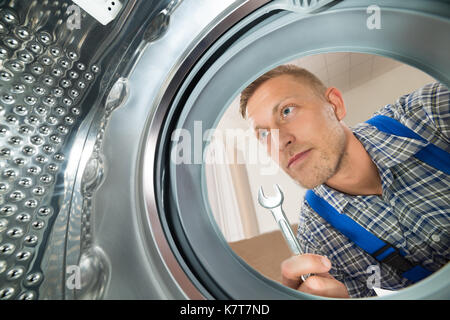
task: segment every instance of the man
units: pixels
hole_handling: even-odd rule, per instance
[[[311,189],[320,197],[324,199],[340,214],[346,215],[380,239],[405,253],[405,259],[411,263],[420,265],[423,270],[436,271],[448,262],[450,238],[450,179],[448,174],[423,162],[414,156],[421,148],[431,143],[446,152],[450,152],[450,118],[448,89],[440,83],[429,84],[411,94],[400,97],[396,103],[384,107],[378,113],[397,120],[427,140],[414,139],[384,132],[367,123],[360,124],[351,130],[343,121],[347,111],[341,93],[336,87],[326,88],[319,79],[304,69],[291,65],[285,65],[271,70],[250,84],[241,94],[241,115],[249,120],[259,139],[267,143],[267,151],[279,153],[271,155],[285,172],[304,188]],[[368,280],[370,267],[377,267],[380,272],[380,288],[396,290],[409,286],[412,282],[403,276],[389,264],[381,263],[328,223],[304,200],[302,205],[297,238],[305,254],[292,257],[282,263],[281,270],[284,285],[311,294],[332,297],[364,297],[376,295]],[[309,273],[314,274],[303,282],[300,277]]]

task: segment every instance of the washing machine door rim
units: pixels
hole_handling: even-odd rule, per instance
[[[297,292],[265,278],[251,268],[230,249],[214,221],[207,199],[204,164],[170,164],[170,155],[173,145],[170,138],[175,129],[186,129],[195,137],[194,122],[201,119],[205,128],[215,128],[226,107],[242,89],[258,76],[278,65],[305,55],[333,52],[346,51],[376,54],[390,57],[419,68],[449,86],[450,66],[443,53],[450,50],[447,44],[434,42],[440,50],[424,50],[419,40],[427,39],[426,35],[432,31],[436,38],[444,37],[450,25],[444,13],[445,4],[437,1],[432,9],[423,11],[423,4],[418,1],[411,1],[400,5],[391,1],[385,1],[379,4],[383,11],[383,26],[396,32],[373,30],[367,28],[353,29],[353,23],[366,23],[368,1],[338,2],[312,14],[286,11],[281,2],[275,1],[250,12],[222,36],[209,38],[208,51],[195,57],[189,56],[186,60],[191,66],[182,65],[179,70],[184,70],[172,79],[178,83],[170,90],[166,90],[156,111],[154,121],[150,127],[142,162],[144,202],[147,206],[147,211],[152,217],[151,231],[166,235],[162,241],[171,248],[173,255],[201,295],[207,298],[260,299],[280,299],[319,298]],[[426,280],[388,297],[398,299],[450,296],[443,279],[448,279],[449,266],[445,266]],[[309,30],[300,49],[291,41],[283,41],[299,30]],[[416,32],[417,38],[406,41],[399,38],[405,31]],[[405,22],[415,18],[416,26],[407,28]],[[158,207],[159,216],[154,215],[154,204]],[[331,24],[336,27],[331,31],[326,27]],[[219,106],[209,110],[206,106]],[[271,53],[269,48],[277,48]]]

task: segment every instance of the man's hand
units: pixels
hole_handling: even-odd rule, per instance
[[[328,272],[331,268],[331,263],[327,257],[314,254],[304,254],[302,255],[292,256],[292,257],[282,262],[281,266],[282,280],[283,284],[291,288],[310,294],[338,298],[349,298],[349,294],[345,285],[332,277]],[[311,273],[315,274],[309,277],[303,282],[301,279],[301,275],[305,275]]]

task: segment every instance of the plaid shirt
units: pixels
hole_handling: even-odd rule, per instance
[[[382,196],[351,196],[337,191],[323,184],[313,189],[317,194],[329,202],[337,211],[350,217],[366,229],[381,239],[404,251],[408,260],[419,264],[433,272],[445,265],[450,259],[450,176],[417,159],[413,155],[428,143],[413,139],[387,134],[368,124],[362,123],[352,129],[354,134],[364,146],[379,170],[382,182]],[[297,236],[305,253],[314,253],[326,256],[333,262],[330,274],[345,284],[351,297],[361,297],[376,296],[375,290],[369,288],[368,280],[373,274],[369,266],[377,265],[380,269],[380,285],[381,289],[396,290],[412,285],[408,280],[399,276],[393,268],[379,262],[331,226],[322,218],[303,200]],[[447,88],[439,83],[432,83],[401,97],[393,104],[387,105],[376,113],[388,116],[398,120],[428,141],[450,153],[450,94]]]

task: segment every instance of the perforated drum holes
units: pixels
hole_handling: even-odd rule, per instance
[[[51,203],[53,190],[57,182],[56,178],[62,167],[61,163],[66,159],[64,145],[73,127],[80,122],[81,109],[78,105],[92,82],[99,67],[85,61],[78,51],[64,46],[64,40],[57,37],[62,34],[42,27],[38,31],[30,24],[34,21],[21,16],[10,8],[3,8],[0,12],[0,58],[2,62],[0,69],[0,178],[0,233],[0,261],[9,271],[0,272],[0,299],[16,298],[33,299],[37,297],[36,292],[26,289],[30,287],[38,288],[43,279],[43,274],[39,272],[32,272],[33,268],[31,256],[44,240],[44,233],[51,233],[47,229],[52,227],[51,219],[55,211]],[[58,3],[48,2],[36,6],[35,10],[42,10],[40,17],[44,17],[45,6],[51,6],[51,14],[63,14],[63,10],[58,10],[58,6],[63,7],[65,2]]]

